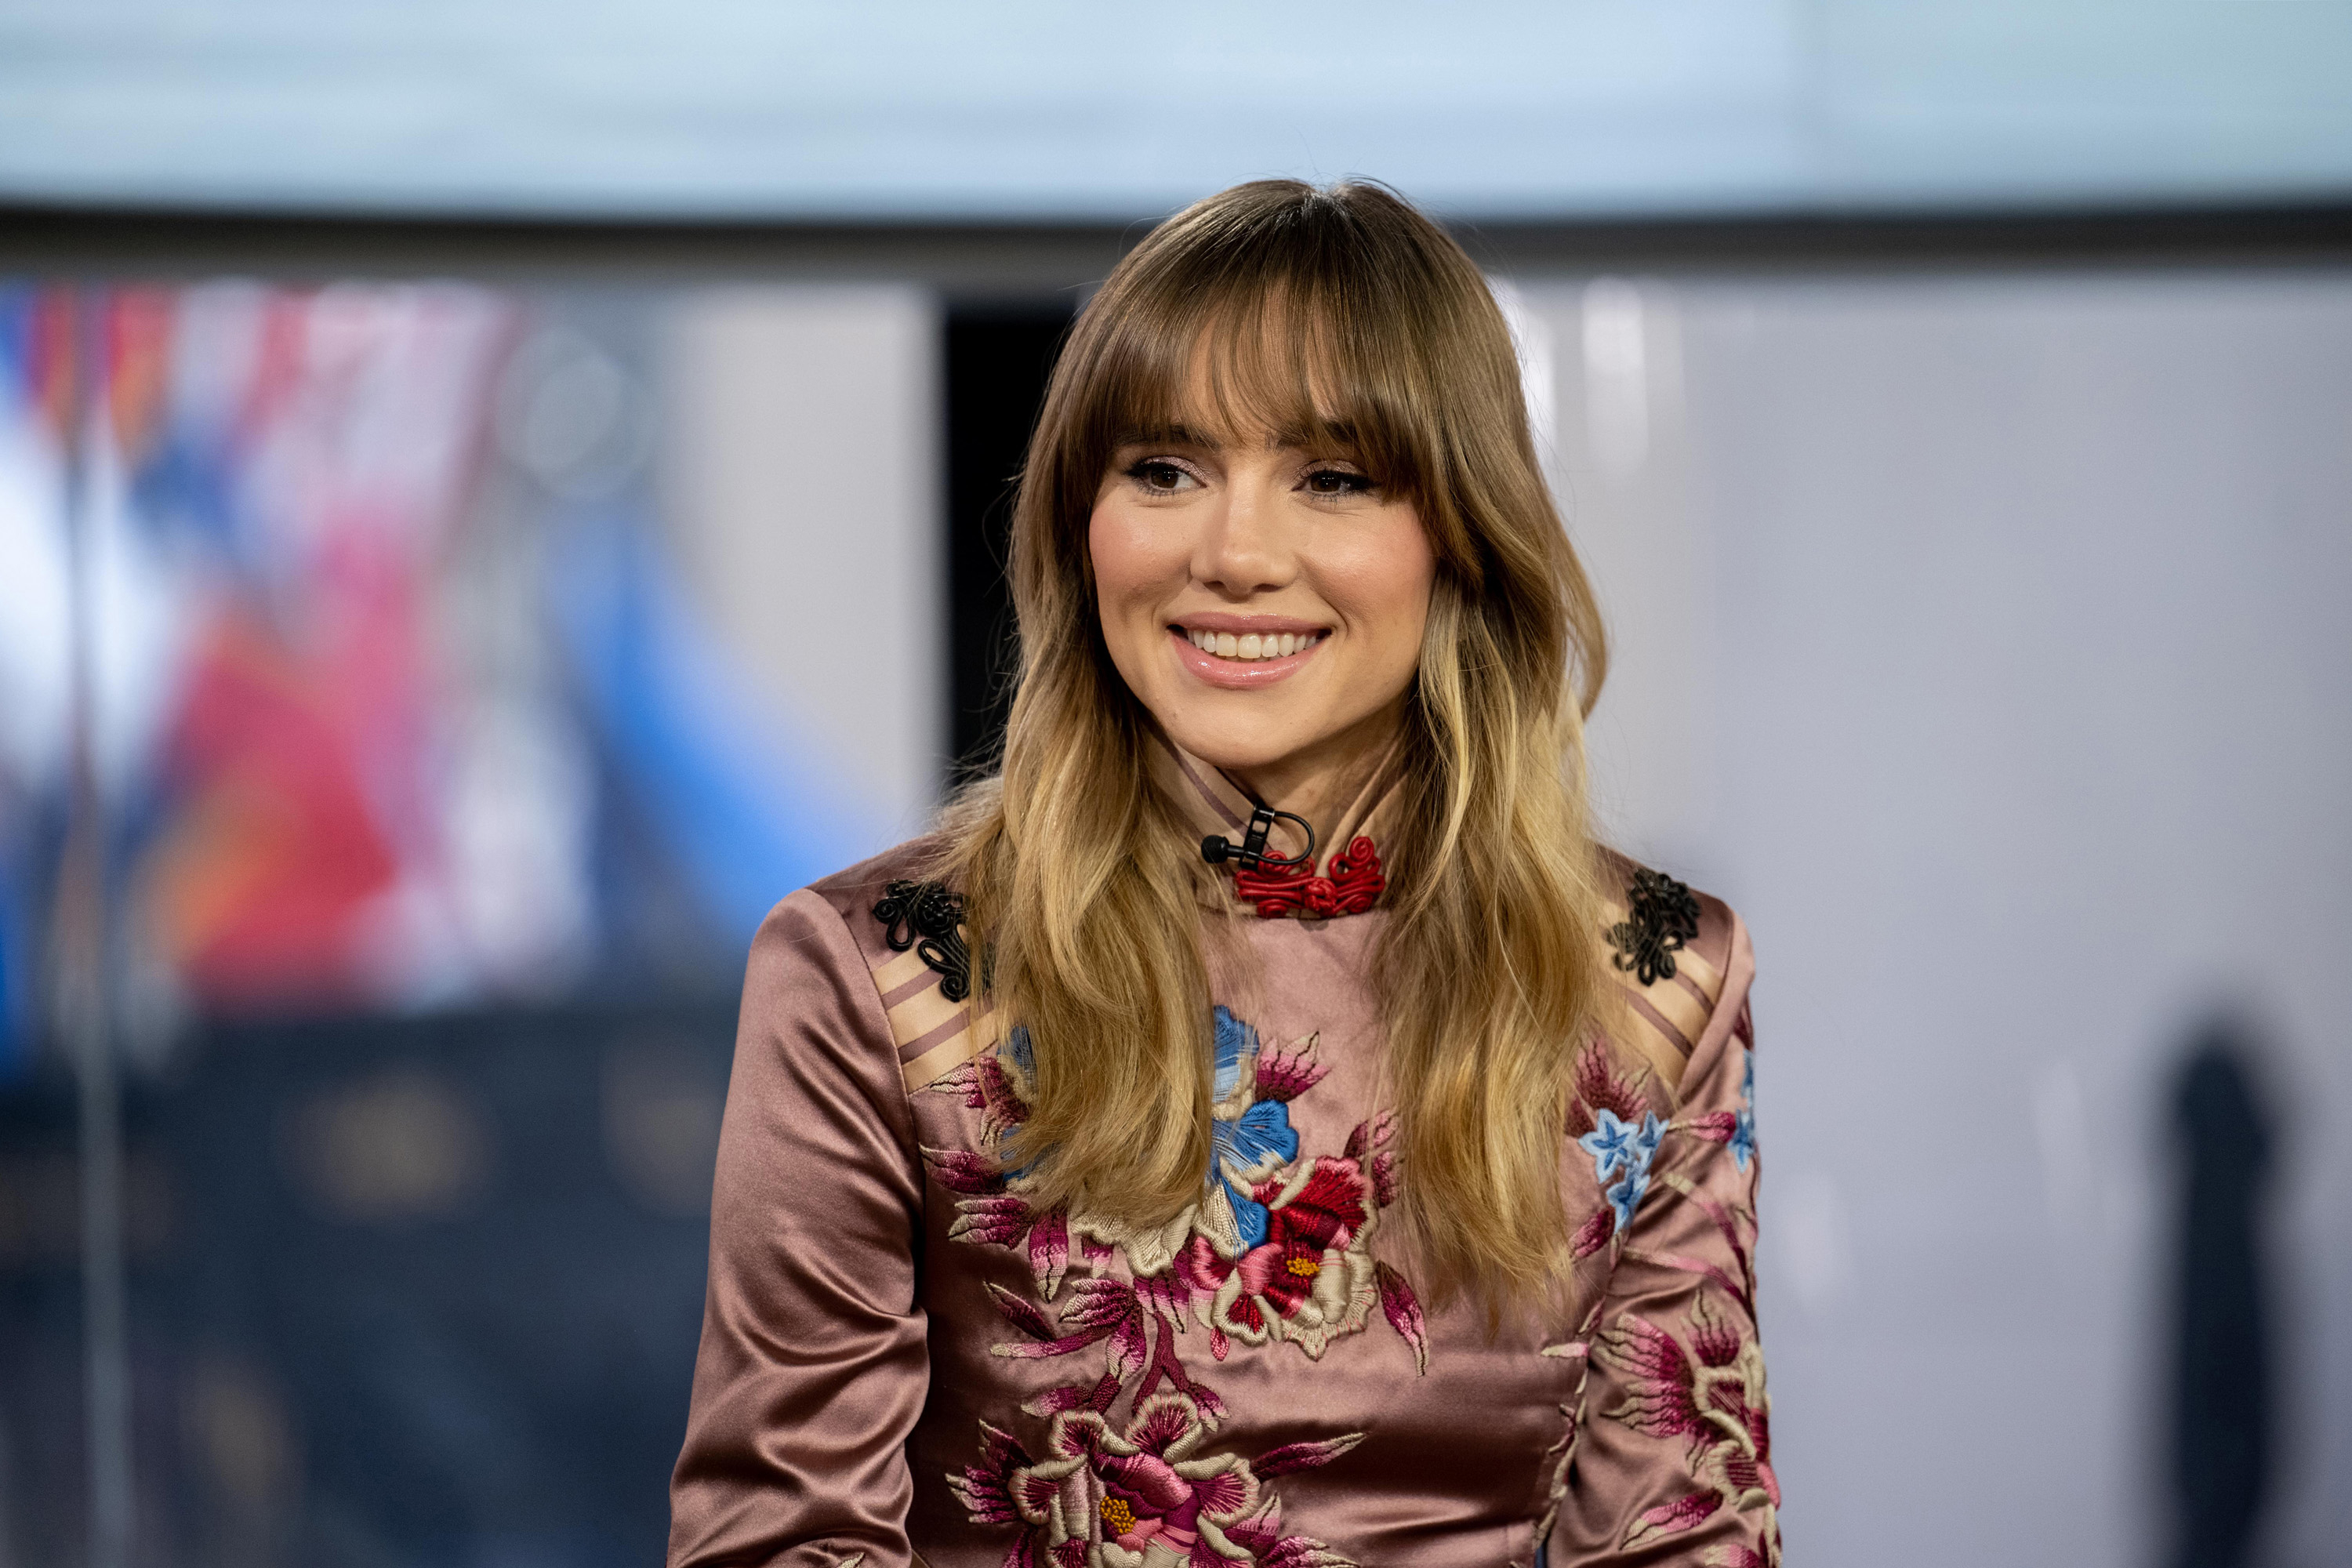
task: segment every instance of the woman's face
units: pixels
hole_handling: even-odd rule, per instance
[[[1434,574],[1434,558],[1412,505],[1387,490],[1348,450],[1255,432],[1232,438],[1179,431],[1169,438],[1122,445],[1098,487],[1088,536],[1104,637],[1117,669],[1174,743],[1216,765],[1244,773],[1273,803],[1341,769],[1391,735],[1416,669]]]

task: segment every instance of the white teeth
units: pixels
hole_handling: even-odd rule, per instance
[[[1276,658],[1303,652],[1316,645],[1324,634],[1253,633],[1235,635],[1184,627],[1185,637],[1195,647],[1217,657],[1242,661]]]

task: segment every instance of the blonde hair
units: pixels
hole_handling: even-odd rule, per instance
[[[1568,1260],[1558,1173],[1573,1057],[1594,1032],[1605,983],[1598,945],[1605,889],[1583,802],[1583,721],[1605,669],[1600,614],[1538,468],[1509,331],[1478,269],[1444,230],[1381,185],[1256,181],[1209,197],[1160,226],[1115,268],[1077,321],[1056,365],[1020,480],[1010,560],[1022,657],[999,774],[969,789],[949,820],[948,874],[960,887],[988,1001],[1027,1028],[1035,1061],[1029,1119],[1016,1136],[1031,1196],[1139,1230],[1166,1223],[1201,1198],[1211,1159],[1211,1009],[1201,904],[1227,897],[1146,767],[1151,721],[1112,667],[1099,628],[1087,533],[1097,489],[1119,441],[1172,426],[1317,433],[1346,443],[1385,486],[1412,500],[1439,562],[1416,681],[1406,700],[1400,780],[1383,851],[1391,911],[1374,963],[1403,1173],[1402,1199],[1416,1264],[1438,1293],[1466,1288],[1496,1310],[1539,1296]],[[1210,409],[1181,407],[1205,367]]]

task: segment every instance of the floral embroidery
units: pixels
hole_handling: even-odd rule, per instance
[[[1210,1426],[1202,1411],[1181,1394],[1163,1394],[1139,1402],[1123,1429],[1093,1410],[1067,1411],[1053,1417],[1044,1458],[1032,1459],[1009,1435],[983,1423],[983,1455],[950,1481],[974,1522],[1017,1524],[1022,1533],[1004,1561],[1009,1568],[1060,1564],[1137,1568],[1148,1563],[1223,1568],[1234,1561],[1322,1568],[1349,1568],[1312,1537],[1280,1535],[1278,1503],[1260,1504],[1261,1479],[1328,1462],[1360,1440],[1360,1435],[1327,1443],[1289,1445],[1251,1461],[1233,1454],[1195,1455]]]
[[[1618,970],[1632,973],[1644,987],[1677,974],[1674,954],[1699,934],[1699,905],[1689,887],[1661,873],[1643,868],[1633,871],[1627,893],[1628,920],[1611,928],[1607,937],[1617,952],[1612,962]]]
[[[982,1456],[951,1481],[975,1522],[1018,1525],[1006,1568],[1138,1568],[1143,1563],[1259,1562],[1274,1568],[1348,1568],[1318,1540],[1281,1533],[1278,1500],[1260,1494],[1261,1480],[1331,1462],[1360,1441],[1361,1433],[1287,1445],[1255,1458],[1196,1455],[1204,1433],[1224,1416],[1222,1398],[1185,1369],[1173,1338],[1194,1325],[1208,1329],[1211,1356],[1223,1362],[1235,1340],[1253,1346],[1286,1340],[1318,1361],[1333,1340],[1364,1330],[1375,1303],[1426,1373],[1429,1334],[1418,1297],[1402,1273],[1370,1256],[1370,1238],[1399,1191],[1391,1118],[1381,1114],[1356,1127],[1341,1154],[1303,1158],[1288,1105],[1326,1076],[1312,1035],[1286,1050],[1266,1048],[1252,1026],[1220,1005],[1213,1014],[1213,1152],[1202,1200],[1162,1227],[1138,1232],[1092,1215],[1036,1208],[1024,1196],[1024,1173],[974,1150],[922,1150],[933,1176],[957,1198],[950,1239],[1025,1253],[1045,1304],[1061,1295],[1074,1245],[1097,1270],[1123,1255],[1127,1277],[1101,1272],[1072,1281],[1058,1310],[991,1284],[988,1296],[1017,1336],[992,1348],[1011,1360],[1059,1360],[1101,1351],[1101,1372],[1048,1390],[1023,1408],[1050,1425],[1043,1458],[1032,1458],[1008,1433],[982,1423]],[[1025,1030],[1015,1027],[1000,1050],[973,1058],[929,1087],[980,1112],[983,1140],[999,1146],[1025,1122],[1034,1053]],[[1113,1418],[1122,1401],[1132,1413],[1123,1426]]]
[[[1574,1138],[1595,1130],[1595,1113],[1603,1110],[1613,1113],[1620,1121],[1630,1122],[1638,1119],[1649,1107],[1637,1087],[1618,1070],[1616,1060],[1606,1041],[1597,1037],[1587,1041],[1577,1058],[1573,1070],[1573,1095],[1569,1110],[1567,1132]]]
[[[1299,1139],[1289,1124],[1287,1097],[1257,1098],[1255,1073],[1245,1089],[1240,1070],[1244,1055],[1254,1060],[1260,1055],[1256,1031],[1221,1005],[1214,1008],[1213,1023],[1214,1055],[1212,1176],[1228,1205],[1240,1247],[1256,1247],[1267,1239],[1269,1210],[1254,1196],[1255,1187],[1298,1154]]]
[[[921,1153],[940,1184],[959,1195],[957,1218],[950,1225],[950,1238],[1027,1251],[1044,1299],[1054,1299],[1069,1261],[1070,1232],[1066,1215],[1057,1210],[1037,1210],[1013,1191],[1024,1171],[1002,1172],[994,1160],[972,1151],[924,1149]],[[1013,1071],[1025,1082],[1034,1059],[1024,1030],[1014,1029],[1004,1056],[982,1055],[961,1066],[931,1087],[934,1091],[961,1095],[968,1108],[981,1111],[983,1138],[996,1142],[1016,1132],[1029,1112]]]
[[[1255,1345],[1285,1339],[1318,1360],[1332,1339],[1361,1331],[1375,1303],[1426,1370],[1425,1322],[1411,1284],[1391,1268],[1384,1278],[1369,1246],[1380,1214],[1398,1195],[1392,1119],[1384,1113],[1357,1127],[1342,1154],[1302,1161],[1287,1103],[1319,1082],[1325,1072],[1311,1035],[1288,1051],[1265,1049],[1255,1029],[1220,1005],[1213,1015],[1214,1120],[1206,1198],[1160,1228],[1139,1232],[1095,1215],[1037,1210],[1021,1195],[1022,1170],[1004,1172],[988,1155],[963,1150],[923,1150],[934,1176],[959,1198],[950,1238],[1027,1251],[1043,1297],[1051,1301],[1066,1272],[1071,1246],[1122,1253],[1139,1289],[1171,1315],[1181,1309],[1212,1331],[1212,1353],[1223,1360],[1233,1338]],[[929,1087],[982,1111],[983,1137],[998,1142],[1016,1132],[1027,1116],[1024,1091],[1034,1060],[1026,1030],[1016,1026],[1002,1052],[973,1058]]]
[[[1633,1211],[1649,1187],[1649,1163],[1658,1157],[1658,1145],[1665,1142],[1665,1124],[1655,1112],[1642,1112],[1642,1126],[1629,1126],[1612,1110],[1601,1110],[1597,1126],[1575,1142],[1592,1158],[1592,1174],[1615,1214],[1619,1230],[1633,1226]]]
[[[1596,1176],[1613,1212],[1617,1230],[1629,1229],[1638,1204],[1649,1188],[1651,1166],[1668,1127],[1654,1112],[1645,1111],[1639,1125],[1629,1124],[1608,1108],[1598,1110],[1595,1129],[1578,1139],[1579,1145],[1594,1159]]]
[[[1407,1279],[1392,1266],[1383,1261],[1375,1264],[1375,1277],[1383,1314],[1395,1331],[1414,1350],[1418,1373],[1426,1375],[1429,1353],[1425,1317],[1417,1298]]]
[[[1757,1150],[1754,1111],[1754,1068],[1753,1052],[1743,1048],[1744,1062],[1740,1110],[1735,1113],[1735,1124],[1729,1146],[1738,1171],[1743,1174],[1747,1173]]]
[[[1740,1334],[1702,1294],[1695,1300],[1683,1340],[1634,1314],[1625,1314],[1601,1336],[1594,1354],[1624,1378],[1629,1393],[1604,1415],[1653,1437],[1684,1439],[1687,1469],[1699,1489],[1636,1516],[1621,1543],[1625,1550],[1694,1528],[1724,1509],[1755,1514],[1768,1564],[1778,1563],[1780,1489],[1769,1461],[1769,1423],[1761,1352],[1753,1339]]]
[[[1653,1112],[1638,1089],[1618,1068],[1616,1059],[1604,1038],[1593,1037],[1580,1049],[1573,1068],[1573,1093],[1569,1109],[1566,1132],[1596,1159],[1596,1178],[1606,1189]],[[1624,1189],[1613,1198],[1604,1190],[1605,1202],[1582,1223],[1571,1241],[1571,1257],[1580,1261],[1600,1251],[1621,1233],[1648,1185],[1648,1162],[1644,1159],[1639,1180],[1620,1184]],[[1616,1131],[1602,1133],[1603,1116]],[[1610,1161],[1609,1151],[1622,1149],[1620,1158]]]
[[[928,967],[941,974],[940,993],[949,1002],[962,1002],[970,996],[970,951],[961,929],[964,912],[962,898],[937,881],[889,881],[885,897],[873,907],[872,915],[885,925],[885,942],[894,952],[904,952],[913,946]]]
[[[1735,1111],[1714,1111],[1691,1119],[1685,1126],[1696,1135],[1725,1145],[1733,1157],[1738,1170],[1745,1175],[1758,1151],[1754,1109],[1754,1064],[1752,1049],[1741,1047],[1744,1059],[1740,1110]]]
[[[1188,1282],[1209,1296],[1208,1321],[1214,1331],[1255,1345],[1282,1338],[1297,1342],[1310,1359],[1319,1359],[1331,1338],[1360,1331],[1380,1290],[1368,1245],[1374,1212],[1362,1172],[1352,1159],[1324,1157],[1253,1190],[1269,1219],[1258,1241],[1235,1260],[1223,1257],[1206,1234],[1196,1233],[1178,1263]]]

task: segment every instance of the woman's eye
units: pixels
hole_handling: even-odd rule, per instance
[[[1367,492],[1375,487],[1370,476],[1338,469],[1318,469],[1307,475],[1304,484],[1309,493],[1320,497],[1339,497]]]
[[[1165,494],[1174,493],[1183,489],[1192,477],[1174,463],[1154,460],[1145,460],[1137,463],[1129,469],[1129,476],[1148,491]]]

